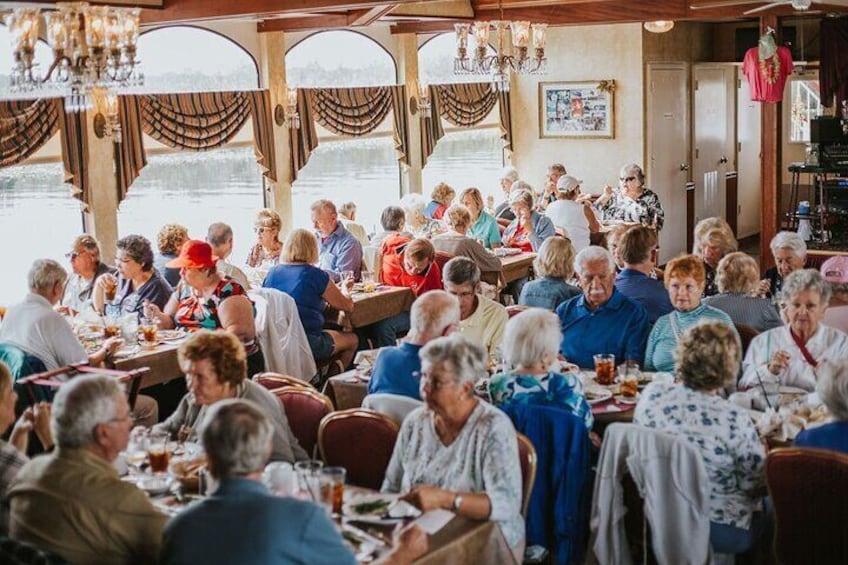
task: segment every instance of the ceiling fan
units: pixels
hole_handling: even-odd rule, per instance
[[[777,0],[769,2],[768,0],[719,0],[719,1],[699,3],[689,6],[693,10],[710,9],[743,5],[765,3],[764,5],[745,11],[744,14],[747,15],[767,10],[784,5],[789,6],[798,11],[804,11],[809,10],[812,4],[824,4],[834,6],[843,6],[848,8],[848,0]]]

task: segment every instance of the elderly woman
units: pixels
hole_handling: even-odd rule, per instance
[[[649,336],[646,349],[644,365],[646,370],[670,372],[674,370],[673,351],[683,334],[691,327],[704,320],[714,320],[724,323],[736,334],[732,319],[724,312],[702,303],[701,298],[705,281],[704,265],[695,255],[681,255],[669,262],[666,267],[664,281],[674,310],[658,319]]]
[[[441,220],[446,210],[452,203],[456,196],[456,192],[452,187],[441,181],[433,190],[431,194],[431,200],[426,207],[424,211],[425,216],[432,219]]]
[[[634,423],[661,431],[681,438],[701,453],[710,483],[710,538],[713,550],[718,553],[742,553],[753,545],[756,527],[752,527],[752,521],[758,524],[760,516],[755,514],[761,504],[757,494],[764,485],[765,452],[751,418],[747,412],[719,396],[719,391],[732,385],[737,374],[741,352],[740,339],[733,330],[721,322],[709,321],[697,325],[683,333],[674,351],[676,372],[682,384],[651,383],[643,392],[634,414]]]
[[[426,201],[420,194],[410,193],[403,197],[400,201],[400,205],[405,214],[405,229],[415,237],[422,237],[429,238],[438,233],[440,233],[445,230],[439,221],[429,218],[425,215]]]
[[[174,287],[179,283],[180,279],[179,269],[170,268],[166,266],[166,263],[176,258],[185,242],[189,240],[188,230],[184,226],[177,224],[167,224],[159,230],[157,237],[157,247],[159,252],[154,258],[154,266],[170,285]]]
[[[795,447],[807,447],[832,450],[848,455],[848,359],[836,359],[823,363],[819,369],[819,379],[816,389],[819,397],[833,417],[834,421],[820,426],[803,430],[794,441]]]
[[[710,229],[701,236],[699,242],[701,252],[700,256],[705,268],[705,283],[703,291],[703,297],[713,296],[719,292],[716,282],[716,270],[719,262],[725,255],[737,251],[738,244],[732,232],[726,229],[718,227]]]
[[[501,237],[497,222],[493,217],[485,211],[482,196],[479,189],[471,187],[464,190],[460,195],[460,203],[467,208],[471,216],[471,224],[468,229],[467,235],[477,240],[485,247],[489,249],[501,247]]]
[[[327,272],[315,267],[319,255],[317,239],[309,230],[297,229],[288,236],[283,247],[282,263],[270,270],[263,284],[267,288],[273,288],[290,295],[296,302],[299,316],[307,336],[316,363],[327,360],[334,356],[339,356],[344,368],[351,364],[359,342],[355,334],[334,330],[324,330],[325,321],[324,312],[327,305],[337,310],[349,312],[353,311],[353,302],[349,295],[349,291],[354,281],[347,279],[341,289],[331,281]]]
[[[182,439],[196,439],[204,426],[210,406],[223,399],[238,398],[254,402],[270,421],[274,430],[272,444],[271,459],[290,462],[309,458],[292,433],[281,403],[266,389],[247,378],[247,364],[244,346],[231,332],[219,331],[201,331],[194,334],[178,348],[179,365],[186,376],[188,392],[181,400],[175,412],[162,423],[155,425],[154,429],[167,431],[173,436]]]
[[[815,269],[801,269],[792,273],[784,280],[780,298],[783,318],[788,325],[775,328],[757,336],[751,341],[743,362],[743,376],[739,383],[739,388],[750,388],[760,386],[764,383],[775,383],[801,388],[812,393],[816,387],[818,365],[823,362],[843,359],[848,356],[848,334],[821,324],[831,293],[830,287]]]
[[[766,270],[764,279],[759,282],[758,294],[764,297],[777,297],[780,293],[785,278],[794,271],[805,268],[807,249],[805,241],[795,232],[781,231],[774,236],[770,243],[770,248],[776,266]]]
[[[499,524],[507,542],[520,562],[524,544],[524,522],[521,516],[521,477],[515,429],[507,416],[493,405],[478,400],[473,393],[474,383],[487,374],[487,355],[479,344],[459,334],[430,341],[420,352],[422,366],[420,386],[425,405],[410,413],[403,422],[381,489],[385,492],[405,493],[403,498],[425,511],[442,508],[474,520],[490,520]]]
[[[699,221],[696,225],[693,231],[693,243],[692,254],[700,257],[703,253],[702,248],[702,241],[706,233],[714,229],[721,229],[732,235],[733,231],[731,227],[727,221],[720,217],[709,217]]]
[[[716,278],[719,294],[704,299],[704,303],[727,313],[735,324],[748,326],[760,332],[784,325],[777,310],[769,300],[751,295],[758,283],[758,267],[756,261],[745,253],[734,252],[722,258],[718,265]]]
[[[212,256],[212,248],[208,243],[197,240],[190,240],[184,244],[179,256],[168,263],[169,267],[180,269],[182,280],[163,310],[154,304],[147,304],[144,315],[157,319],[159,326],[164,329],[185,328],[192,331],[202,329],[224,329],[234,334],[243,343],[248,355],[248,367],[251,375],[264,371],[264,360],[256,340],[253,305],[242,285],[217,271],[217,257]]]
[[[511,193],[510,200],[510,207],[516,217],[505,230],[502,236],[502,241],[505,247],[518,248],[526,252],[532,252],[537,251],[545,239],[556,235],[554,226],[550,218],[541,214],[533,209],[534,203],[532,191],[523,189]]]
[[[338,209],[339,219],[346,229],[365,247],[370,243],[365,229],[362,225],[356,221],[357,206],[354,202],[350,201],[340,205]]]
[[[535,307],[553,311],[564,301],[581,294],[581,289],[567,282],[573,278],[573,263],[575,255],[575,251],[569,239],[558,237],[551,237],[544,241],[533,263],[534,272],[537,278],[527,283],[522,287],[518,301],[519,305]]]
[[[519,175],[517,170],[513,166],[508,166],[503,169],[499,178],[499,183],[504,195],[504,201],[499,204],[494,210],[494,216],[497,221],[508,223],[516,218],[510,208],[510,195],[515,183],[519,182]]]
[[[468,236],[468,230],[471,224],[472,217],[470,212],[464,205],[452,205],[447,210],[444,216],[444,220],[450,231],[432,237],[432,243],[435,250],[453,256],[464,256],[468,257],[476,262],[482,272],[501,272],[503,267],[499,258],[487,249],[478,241]]]
[[[254,230],[257,235],[257,241],[249,252],[246,263],[249,267],[266,269],[278,263],[283,244],[279,241],[279,235],[282,228],[282,220],[278,213],[271,209],[266,208],[258,211],[254,225]]]
[[[50,426],[51,405],[42,402],[26,408],[16,422],[15,407],[18,397],[13,387],[13,379],[8,367],[0,361],[0,432],[4,435],[14,423],[8,441],[0,439],[0,532],[6,532],[8,525],[8,507],[6,497],[8,489],[20,470],[29,460],[26,454],[29,441],[29,432],[34,431],[45,450],[50,450],[53,446],[52,434]]]
[[[510,319],[506,326],[502,348],[505,361],[516,369],[506,373],[499,373],[493,376],[488,387],[493,404],[500,406],[510,403],[535,404],[554,406],[566,409],[584,421],[587,430],[591,430],[593,423],[592,411],[584,395],[581,381],[573,372],[563,373],[552,369],[556,364],[561,336],[558,317],[552,312],[534,307]]]
[[[599,214],[601,221],[616,223],[639,223],[661,231],[664,221],[664,212],[657,194],[644,186],[645,176],[640,166],[634,163],[623,165],[620,171],[619,179],[620,185],[616,191],[607,184],[603,194],[595,201],[595,207]]]
[[[136,313],[140,315],[145,304],[150,302],[160,308],[164,307],[172,295],[173,289],[153,266],[154,255],[149,240],[139,235],[129,235],[117,241],[116,264],[118,275],[106,274],[100,276],[96,281],[92,297],[93,305],[98,312],[113,315]]]
[[[380,223],[383,230],[381,233],[375,234],[371,240],[370,245],[377,247],[381,247],[382,242],[391,237],[397,235],[403,235],[410,238],[410,234],[404,232],[406,219],[404,209],[399,206],[388,206],[382,211]]]
[[[580,186],[581,180],[569,175],[559,176],[556,183],[554,194],[556,198],[552,203],[548,204],[545,213],[552,221],[556,228],[562,230],[563,234],[571,240],[577,252],[590,245],[590,232],[598,232],[600,228],[599,224],[591,207],[588,202],[578,202],[577,199],[581,193]]]

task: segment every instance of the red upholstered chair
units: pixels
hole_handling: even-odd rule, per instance
[[[351,484],[373,489],[380,489],[395,445],[399,429],[398,425],[387,416],[371,410],[355,408],[330,413],[321,422],[318,434],[318,441],[322,457],[326,465],[339,466],[347,468],[347,481]]]
[[[262,373],[258,373],[252,377],[253,381],[267,389],[273,391],[280,388],[289,387],[313,388],[310,384],[295,377],[271,372],[266,372]]]
[[[803,563],[807,564],[848,563],[848,536],[845,531],[845,526],[848,522],[848,456],[839,453],[815,449],[788,448],[774,450],[769,453],[766,462],[766,479],[776,518],[775,552],[778,562],[789,564]]]
[[[757,330],[749,326],[741,324],[734,324],[738,333],[740,337],[742,347],[742,351],[743,357],[746,352],[749,346],[754,337],[760,334]]]
[[[512,318],[528,309],[528,306],[516,305],[511,305],[506,308],[507,312],[509,318]]]
[[[443,270],[445,265],[448,261],[454,257],[454,256],[448,253],[440,251],[437,251],[435,255],[435,261],[438,265],[441,271]]]
[[[310,456],[314,456],[320,422],[328,414],[333,411],[333,406],[329,398],[313,389],[302,387],[287,387],[271,391],[277,396],[284,408],[285,413],[292,432],[300,444]]]
[[[520,433],[517,433],[518,446],[520,463],[522,478],[522,503],[521,512],[522,516],[526,516],[527,509],[534,484],[537,470],[537,454],[535,448],[529,438]]]

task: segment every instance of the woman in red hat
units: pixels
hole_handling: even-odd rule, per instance
[[[254,307],[242,285],[218,271],[216,265],[218,258],[213,255],[211,246],[204,241],[190,240],[184,244],[178,257],[168,262],[166,266],[180,269],[181,280],[163,311],[153,304],[145,304],[145,316],[157,318],[162,329],[185,328],[189,330],[208,329],[224,329],[236,335],[244,344],[248,357],[248,375],[264,371],[264,361],[256,339],[254,319]]]

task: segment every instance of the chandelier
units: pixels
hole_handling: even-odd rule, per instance
[[[78,112],[91,107],[91,92],[93,88],[125,88],[143,85],[143,78],[136,55],[140,12],[140,8],[117,8],[102,6],[90,6],[85,2],[56,3],[56,10],[46,12],[44,20],[47,42],[53,53],[53,61],[43,74],[39,73],[34,57],[42,19],[39,8],[15,8],[6,21],[12,39],[13,63],[10,86],[13,92],[25,94],[52,88],[66,96],[66,111]]]
[[[503,20],[503,9],[500,5],[501,20],[489,22],[478,21],[471,24],[463,23],[455,24],[457,53],[454,62],[454,74],[488,75],[491,79],[493,87],[502,92],[509,91],[510,72],[521,74],[543,74],[547,72],[547,60],[545,56],[546,34],[547,24]],[[488,55],[490,32],[494,30],[497,47],[496,54]],[[468,45],[469,35],[473,35],[475,42],[473,58],[468,55]],[[532,57],[530,53],[531,41],[533,49]]]

